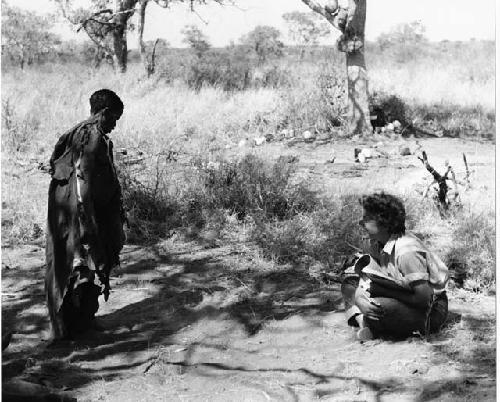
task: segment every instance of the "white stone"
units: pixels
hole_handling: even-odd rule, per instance
[[[208,170],[215,170],[220,168],[220,164],[219,162],[209,161],[206,166]]]
[[[393,131],[394,129],[394,125],[393,123],[389,123],[386,125],[386,129],[389,131]]]
[[[266,137],[258,137],[254,138],[255,145],[258,146],[262,145],[263,144],[266,142]]]
[[[360,155],[364,155],[362,156],[367,159],[372,158],[373,158],[374,154],[373,150],[368,148],[363,148],[360,153]]]
[[[309,140],[314,138],[314,136],[309,130],[305,130],[307,131],[303,132],[303,137],[305,140]]]
[[[401,124],[398,120],[394,120],[392,124],[393,124],[394,128],[397,129],[401,128],[402,125]]]

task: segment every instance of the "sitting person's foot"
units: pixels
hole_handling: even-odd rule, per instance
[[[374,336],[372,332],[369,327],[364,327],[357,331],[356,338],[361,342],[370,340],[374,339]]]

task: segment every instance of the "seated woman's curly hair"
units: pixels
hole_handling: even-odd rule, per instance
[[[379,225],[386,228],[390,234],[400,235],[405,233],[405,220],[406,216],[404,204],[400,199],[392,195],[382,192],[369,195],[363,196],[360,201],[364,210],[365,218],[374,219],[377,223]]]

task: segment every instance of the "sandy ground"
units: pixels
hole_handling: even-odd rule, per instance
[[[495,401],[495,298],[458,289],[450,291],[450,319],[442,333],[427,340],[416,337],[400,342],[374,340],[361,344],[355,340],[354,331],[345,325],[339,283],[319,280],[302,268],[263,269],[246,254],[248,247],[236,242],[215,246],[177,236],[150,247],[127,245],[122,253],[122,267],[113,272],[110,301],[101,303],[98,317],[107,330],[89,334],[86,339],[48,348],[48,323],[43,291],[44,251],[40,244],[2,249],[2,328],[14,331],[10,345],[2,354],[3,393],[31,390],[39,396],[49,392],[86,401],[293,401],[325,400],[342,401]],[[352,164],[353,142],[334,144],[336,163],[325,163],[332,156],[332,145],[298,144],[289,148],[283,144],[267,144],[259,151],[270,156],[282,154],[300,155],[300,174],[328,193],[349,186],[362,188],[366,181],[406,188],[425,183],[428,175],[414,156],[372,160],[365,166]],[[442,167],[446,158],[462,171],[462,151],[466,154],[476,179],[474,193],[462,195],[479,208],[494,201],[494,149],[493,145],[446,139],[422,141],[434,165]]]

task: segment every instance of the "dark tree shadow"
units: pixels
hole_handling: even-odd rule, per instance
[[[119,377],[132,368],[147,364],[151,357],[141,353],[156,347],[174,344],[173,336],[182,329],[203,319],[221,317],[242,325],[250,336],[254,335],[269,321],[283,319],[292,315],[314,316],[337,309],[342,302],[337,289],[327,289],[316,280],[295,268],[281,269],[263,274],[258,269],[241,271],[236,270],[216,256],[195,259],[188,253],[161,253],[153,250],[153,256],[123,266],[112,273],[119,283],[111,288],[127,289],[137,285],[138,277],[149,272],[154,273],[147,282],[151,289],[148,296],[137,302],[129,304],[110,313],[98,316],[107,329],[104,333],[89,333],[76,341],[51,345],[42,343],[28,351],[24,350],[20,352],[6,350],[3,354],[3,381],[10,381],[19,377],[39,385],[47,382],[53,388],[75,391],[97,379],[109,380]],[[13,319],[19,313],[35,306],[44,305],[43,269],[38,271],[19,271],[11,279],[15,281],[27,276],[37,278],[36,297],[32,297],[26,288],[22,293],[22,302],[3,306],[3,317]],[[80,363],[98,362],[119,356],[134,355],[140,356],[120,363],[94,369],[81,370]],[[239,288],[241,296],[231,303],[213,302],[204,302],[205,297]],[[36,323],[29,330],[32,335],[47,330],[47,320],[43,312],[29,319]],[[170,271],[157,269],[165,266],[165,262],[177,268]]]
[[[179,367],[183,370],[205,368],[199,375],[214,375],[218,372],[267,372],[300,373],[323,387],[315,391],[318,398],[339,392],[338,387],[331,387],[331,381],[357,382],[375,394],[378,401],[385,395],[409,390],[398,378],[375,380],[358,376],[345,376],[332,373],[321,373],[302,368],[294,370],[279,368],[264,369],[210,362],[190,362],[194,352],[199,345],[224,350],[214,338],[228,338],[236,328],[243,328],[248,336],[254,336],[269,322],[295,316],[307,317],[307,325],[314,326],[314,318],[320,318],[333,311],[340,311],[342,302],[338,283],[326,286],[301,269],[292,267],[263,272],[257,268],[238,270],[223,257],[231,254],[213,250],[196,259],[196,251],[169,253],[153,248],[149,257],[125,256],[126,263],[112,274],[117,283],[111,285],[120,292],[131,291],[143,274],[150,274],[145,280],[150,288],[147,296],[99,317],[107,328],[104,333],[90,333],[75,342],[48,347],[42,342],[28,351],[10,352],[8,348],[3,354],[3,380],[9,382],[18,378],[47,387],[47,391],[67,390],[70,394],[98,379],[108,381],[130,376],[130,370],[146,373],[157,363]],[[188,345],[183,361],[173,361],[148,352],[162,347],[179,344],[175,337],[182,329],[208,318],[222,319],[233,323],[231,327],[213,336]],[[425,384],[418,396],[420,402],[427,401],[445,394],[461,390],[459,381],[477,381],[477,375],[490,374],[495,371],[495,360],[483,357],[492,350],[479,346],[472,351],[472,357],[463,372],[463,379],[444,382],[436,381]],[[455,349],[442,342],[453,337],[453,329],[457,324],[458,316],[451,313],[447,330],[435,338],[439,343],[434,347],[439,356],[463,364]],[[43,295],[30,296],[29,289],[22,287],[22,303],[3,306],[3,313],[14,315],[43,303]],[[484,327],[491,327],[489,320],[467,318],[466,323],[477,337],[484,335]],[[11,279],[21,281],[26,274],[35,277],[37,292],[43,289],[43,270],[17,272]],[[44,317],[39,315],[29,334],[40,333],[47,324]],[[236,290],[238,297],[228,303],[223,296]],[[294,392],[292,384],[287,388],[291,396]],[[258,353],[245,349],[244,353]]]
[[[496,357],[495,316],[462,314],[461,311],[450,311],[448,319],[441,333],[435,336],[430,342],[437,356],[435,360],[438,364],[443,362],[459,364],[459,377],[452,379],[439,379],[425,383],[416,398],[416,402],[425,402],[438,399],[445,395],[455,395],[459,398],[466,398],[473,395],[476,400],[489,400],[495,394],[496,384]],[[461,333],[467,335],[461,340]]]

